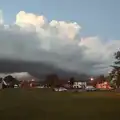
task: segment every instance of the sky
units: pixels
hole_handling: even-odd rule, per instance
[[[51,1],[45,0],[19,0],[21,1],[15,0],[10,0],[12,1],[4,0],[0,0],[0,7],[3,11],[5,14],[4,13],[5,21],[8,23],[15,21],[15,16],[18,12],[22,10],[24,11],[46,16],[48,19],[49,20],[54,20],[52,19],[58,20],[71,21],[75,21],[83,27],[83,29],[81,33],[82,36],[93,35],[97,35],[103,38],[108,40],[111,39],[119,39],[120,37],[119,31],[120,29],[120,15],[119,17],[120,7],[119,8],[120,1],[118,0],[104,0],[106,1],[98,0],[59,0],[61,1],[55,0],[49,0]]]
[[[35,61],[42,61],[49,62],[56,65],[58,67],[69,70],[86,72],[97,73],[103,73],[109,71],[106,67],[113,62],[113,54],[120,46],[120,33],[119,35],[120,27],[120,18],[119,14],[120,10],[120,0],[104,0],[106,1],[98,0],[60,0],[62,1],[54,0],[27,0],[23,1],[13,0],[10,1],[6,0],[0,0],[0,8],[2,12],[3,17],[4,17],[1,29],[0,28],[2,36],[0,40],[1,46],[3,50],[6,46],[8,49],[8,51],[3,53],[1,51],[0,53],[2,57],[9,58],[12,54],[15,59],[22,58],[20,59]],[[31,49],[31,55],[26,55],[29,51]],[[17,47],[12,47],[13,44],[19,46]],[[42,55],[43,57],[42,59],[37,56]],[[102,67],[107,69],[101,69]]]

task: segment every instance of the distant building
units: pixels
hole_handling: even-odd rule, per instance
[[[76,81],[75,83],[74,81],[73,88],[79,88],[84,89],[87,85],[87,83],[86,82]]]
[[[21,80],[20,87],[23,88],[30,88],[29,82],[24,80],[22,82]]]
[[[106,89],[107,90],[112,89],[109,83],[107,82],[101,82],[103,83],[98,83],[96,84],[96,88],[101,89]]]

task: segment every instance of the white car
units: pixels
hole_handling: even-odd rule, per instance
[[[85,90],[88,91],[96,91],[97,89],[95,87],[91,86],[86,86]]]
[[[18,88],[19,86],[15,84],[14,87],[14,88]]]
[[[67,89],[62,87],[58,88],[54,88],[54,91],[67,91]]]

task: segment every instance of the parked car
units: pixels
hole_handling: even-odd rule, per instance
[[[91,86],[86,86],[85,90],[88,91],[96,91],[97,89],[95,87]]]
[[[67,91],[67,89],[63,87],[61,87],[60,86],[59,91]]]
[[[63,87],[59,87],[61,88],[55,88],[52,90],[57,91],[67,91],[67,89]]]
[[[15,88],[19,88],[19,85],[15,84],[14,87]]]

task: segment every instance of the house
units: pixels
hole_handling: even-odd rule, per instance
[[[11,82],[6,82],[3,78],[1,85],[2,83],[2,89],[7,88],[14,88],[14,84]]]
[[[22,82],[21,80],[20,87],[23,88],[30,88],[30,86],[29,81],[23,80]]]
[[[23,88],[33,88],[39,85],[39,83],[34,79],[28,81],[26,80],[20,81],[20,87]]]
[[[79,88],[84,89],[87,85],[88,84],[84,81],[75,81],[73,85],[73,88]]]
[[[107,90],[112,89],[109,83],[110,82],[101,82],[103,83],[98,83],[96,84],[96,88],[101,89],[106,89]]]

